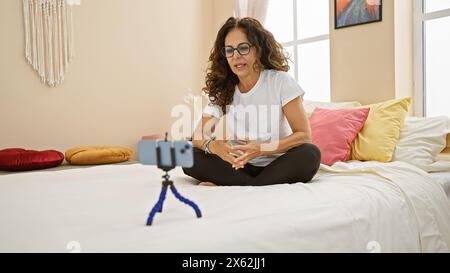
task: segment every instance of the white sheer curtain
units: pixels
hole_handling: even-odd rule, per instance
[[[235,0],[235,16],[241,18],[246,17],[250,17],[254,18],[258,20],[263,24],[264,24],[266,18],[269,0]]]

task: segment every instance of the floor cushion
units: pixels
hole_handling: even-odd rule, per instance
[[[54,150],[37,151],[33,150],[28,150],[20,148],[10,148],[6,149],[0,150],[0,170],[5,171],[26,171],[44,169],[60,166],[64,159],[64,154],[58,151]]]
[[[89,165],[106,164],[117,163],[121,162],[128,161],[133,153],[131,149],[124,147],[114,147],[104,146],[100,147],[96,146],[85,146],[83,147],[77,147],[70,149],[65,152],[66,160],[69,164],[76,165]]]

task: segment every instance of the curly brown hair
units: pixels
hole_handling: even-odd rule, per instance
[[[225,38],[232,29],[238,28],[243,30],[251,44],[256,48],[257,60],[254,67],[256,70],[269,69],[288,72],[289,68],[289,56],[281,44],[276,41],[272,33],[265,29],[259,21],[253,18],[247,17],[239,19],[240,18],[230,17],[221,28],[218,33],[209,58],[210,64],[207,71],[206,80],[206,86],[202,88],[203,92],[208,96],[212,104],[220,107],[225,115],[226,111],[226,106],[232,104],[235,87],[239,82],[239,78],[233,73],[225,57],[220,53],[225,44]]]

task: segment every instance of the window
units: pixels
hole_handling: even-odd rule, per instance
[[[425,116],[433,116],[446,115],[450,117],[450,80],[448,74],[450,63],[450,1],[446,0],[415,0],[414,6],[415,56],[415,94],[417,106],[416,113]]]
[[[271,0],[269,3],[265,26],[285,48],[291,55],[292,64],[289,72],[299,83],[305,91],[305,99],[321,101],[330,101],[330,54],[329,31],[329,0]]]

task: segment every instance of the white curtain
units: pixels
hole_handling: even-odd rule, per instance
[[[235,16],[240,18],[247,17],[251,17],[257,19],[262,24],[264,24],[266,18],[269,0],[235,0]]]

